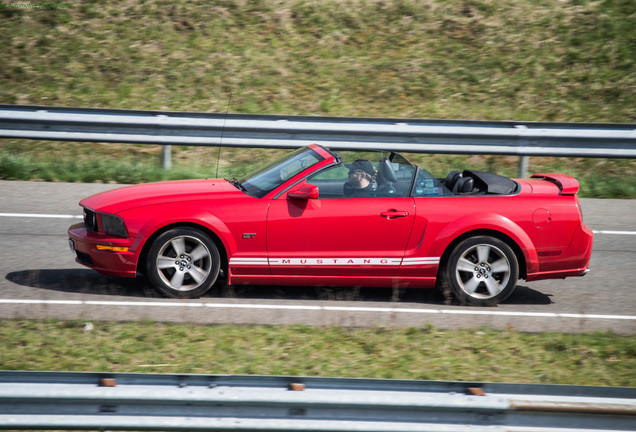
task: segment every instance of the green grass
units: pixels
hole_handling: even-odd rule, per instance
[[[67,9],[0,8],[0,65],[0,103],[211,112],[451,119],[636,123],[636,45],[633,40],[636,11],[631,0],[541,0],[530,2],[483,0],[150,0],[143,2],[85,0]],[[161,172],[156,146],[83,144],[6,140],[0,141],[0,178],[57,181],[139,182],[175,178],[215,176],[215,153],[190,147],[175,149],[175,169],[170,173]],[[548,163],[581,179],[583,196],[635,197],[636,191],[633,161],[572,160],[560,159]],[[221,175],[241,175],[255,159],[228,150],[219,171]],[[516,176],[516,162],[506,158],[472,157],[470,167],[490,166]],[[442,176],[447,165],[464,169],[465,157],[430,156],[434,173]],[[530,166],[530,171],[541,171],[544,167]]]
[[[161,167],[162,159],[160,146],[81,143],[64,143],[36,142],[31,148],[23,149],[19,141],[10,141],[4,145],[8,151],[0,154],[0,179],[76,182],[90,183],[97,182],[130,184],[166,180],[194,178],[239,177],[281,154],[285,150],[222,148],[219,155],[219,148],[173,147],[172,170],[166,171]],[[529,174],[541,172],[561,172],[572,175],[578,179],[581,185],[580,196],[600,198],[636,198],[636,165],[630,160],[537,158],[530,158]],[[514,177],[518,176],[518,157],[498,157],[404,154],[410,161],[425,168],[438,177],[445,177],[450,170],[477,169]]]
[[[225,112],[230,93],[234,112],[442,118],[633,122],[636,118],[634,97],[636,50],[633,41],[635,11],[631,0],[514,1],[474,0],[197,0],[132,2],[87,0],[61,10],[3,8],[0,31],[5,40],[0,58],[3,68],[1,102],[144,109],[164,109]]]
[[[123,323],[97,322],[92,331],[85,331],[83,321],[36,321],[19,320],[1,322],[0,337],[6,348],[0,351],[0,370],[44,370],[275,375],[357,377],[407,379],[566,384],[616,386],[636,386],[636,341],[633,337],[602,333],[572,335],[553,333],[526,334],[515,331],[473,330],[443,331],[430,326],[411,328],[348,329],[331,327],[287,326],[240,326],[230,325],[208,326],[172,324],[149,322]]]

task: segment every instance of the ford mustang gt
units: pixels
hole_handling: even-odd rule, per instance
[[[227,284],[266,284],[440,288],[464,305],[494,305],[508,298],[520,278],[529,281],[585,275],[589,269],[594,234],[584,224],[577,194],[580,184],[566,174],[535,174],[529,179],[514,179],[479,171],[452,172],[440,179],[393,152],[335,152],[315,144],[293,151],[243,178],[173,181],[130,186],[101,193],[81,200],[85,222],[69,227],[69,242],[78,262],[103,274],[125,277],[144,275],[157,290],[173,298],[196,298],[207,292],[222,276]]]

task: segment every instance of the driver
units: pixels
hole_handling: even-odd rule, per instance
[[[350,164],[344,164],[349,169],[348,180],[343,186],[344,196],[348,198],[369,197],[375,196],[375,178],[376,174],[373,165],[367,160],[359,159]]]

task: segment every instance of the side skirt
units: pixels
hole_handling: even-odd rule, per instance
[[[415,288],[434,288],[436,283],[436,277],[403,277],[399,278],[394,276],[370,276],[366,277],[354,276],[326,276],[282,275],[231,275],[228,279],[228,285],[273,285],[277,284],[291,286],[345,286],[378,287]]]

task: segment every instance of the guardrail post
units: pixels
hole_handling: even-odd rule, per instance
[[[164,144],[162,154],[163,152],[163,169],[167,171],[171,170],[171,145],[165,145]]]
[[[528,163],[528,159],[527,155],[521,155],[519,162],[519,170],[518,177],[522,179],[527,177]],[[527,146],[528,142],[525,135],[528,129],[526,125],[516,125],[514,126],[519,132],[519,145],[522,147]]]
[[[527,178],[528,167],[529,163],[529,157],[527,156],[521,156],[519,162],[519,178],[524,179],[522,178]]]

